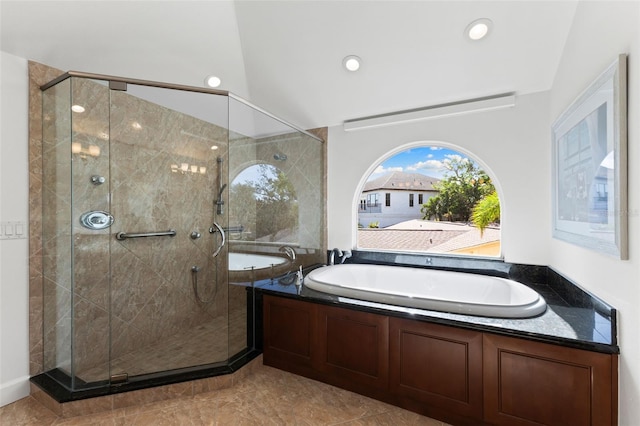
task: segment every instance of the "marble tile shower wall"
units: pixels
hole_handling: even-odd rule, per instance
[[[298,242],[302,248],[322,249],[322,221],[324,200],[319,196],[322,183],[323,170],[321,160],[321,144],[302,134],[289,134],[268,138],[262,138],[257,146],[257,158],[269,161],[283,172],[293,184],[296,192],[298,204]],[[286,154],[287,159],[283,161],[274,161],[275,152]]]
[[[215,259],[211,256],[217,243],[216,236],[206,232],[213,218],[213,202],[217,162],[211,145],[220,146],[216,155],[225,155],[228,137],[227,130],[192,117],[131,96],[124,92],[111,91],[111,152],[112,212],[117,222],[113,232],[128,232],[176,230],[178,236],[126,240],[112,243],[111,253],[112,287],[112,357],[116,357],[220,316],[228,316],[225,253]],[[194,297],[191,268],[194,264],[201,268],[198,277],[200,295],[205,301],[215,296],[214,303],[199,303]],[[196,165],[197,173],[176,171],[174,166],[183,164]],[[189,236],[192,231],[199,231],[203,237],[193,241]],[[210,360],[215,362],[227,359],[223,358]]]
[[[43,352],[43,310],[44,304],[42,242],[42,235],[43,225],[42,220],[43,194],[42,141],[43,137],[42,96],[40,86],[62,74],[60,70],[30,61],[29,66],[29,205],[29,342],[30,374],[35,375],[43,372],[44,357]]]
[[[48,220],[44,225],[44,265],[38,265],[40,250],[31,245],[31,303],[44,296],[44,312],[32,309],[32,375],[58,366],[70,373],[71,339],[73,335],[73,360],[76,376],[86,381],[106,379],[109,374],[109,353],[113,359],[202,323],[228,314],[225,255],[211,259],[215,238],[205,232],[212,220],[213,190],[217,164],[210,148],[213,143],[222,148],[217,154],[225,155],[227,136],[225,129],[139,99],[89,80],[73,79],[64,82],[46,95],[58,99],[53,108],[45,109],[44,144],[45,163],[43,191]],[[68,219],[90,210],[109,210],[116,219],[110,231],[88,231],[74,219],[69,227]],[[175,228],[177,236],[116,241],[111,235],[118,232],[161,231]],[[216,295],[214,303],[202,304],[193,297],[191,268],[194,264],[200,266],[199,289],[204,300]],[[32,79],[40,84],[50,79],[46,67],[31,63]],[[74,103],[93,106],[70,120],[69,83]],[[44,342],[36,342],[37,318],[44,314]],[[198,173],[180,173],[174,167],[183,163],[198,165]],[[91,175],[107,176],[109,182],[98,186],[90,182]],[[37,277],[44,272],[44,294],[37,295]],[[69,140],[81,148],[69,162]],[[237,309],[244,309],[244,297],[233,297]],[[200,231],[204,237],[193,241],[188,235],[194,230]],[[45,343],[45,359],[39,359],[37,352]],[[37,228],[32,225],[32,243],[37,242]],[[32,143],[32,163],[37,152],[36,143]],[[32,172],[32,183],[43,182]],[[35,205],[37,191],[32,191],[31,198]],[[37,209],[31,208],[32,219],[37,217]],[[32,108],[32,123],[38,114]],[[245,338],[233,346],[244,346]],[[222,357],[209,362],[224,361],[226,353]],[[109,293],[109,272],[111,268],[111,289]],[[73,290],[70,283],[73,270]]]
[[[44,337],[44,364],[58,366],[66,370],[70,370],[71,348],[71,270],[71,258],[65,253],[71,253],[72,245],[71,229],[63,225],[71,214],[71,159],[68,153],[70,147],[62,142],[71,140],[69,111],[71,106],[69,96],[70,82],[66,81],[43,96],[43,109],[47,111],[44,118],[42,153],[49,160],[43,163],[43,198],[44,220],[43,242],[46,254],[43,258],[44,316],[45,320]]]

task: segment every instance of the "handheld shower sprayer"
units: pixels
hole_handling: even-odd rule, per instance
[[[221,199],[222,197],[222,193],[227,186],[227,184],[224,184],[220,187],[218,195],[218,199]]]

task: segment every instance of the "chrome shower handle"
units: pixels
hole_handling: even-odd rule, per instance
[[[213,257],[217,257],[217,256],[220,252],[224,246],[226,241],[225,233],[223,229],[220,225],[215,222],[213,222],[213,226],[209,228],[209,232],[212,234],[216,232],[220,233],[222,238],[221,243],[217,249],[215,251],[212,256]]]

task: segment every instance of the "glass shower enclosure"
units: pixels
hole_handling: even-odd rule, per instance
[[[70,72],[43,86],[43,223],[42,246],[44,310],[44,371],[40,382],[62,389],[63,399],[72,400],[118,387],[119,391],[227,373],[258,355],[262,342],[256,341],[254,293],[255,284],[267,279],[287,286],[298,267],[324,262],[324,144],[312,134],[298,129],[227,92],[90,74]]]

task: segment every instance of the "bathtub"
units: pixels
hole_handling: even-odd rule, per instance
[[[470,315],[506,318],[524,318],[536,316],[546,311],[546,301],[537,292],[518,282],[507,279],[490,276],[466,273],[383,265],[343,264],[318,268],[309,273],[304,280],[304,286],[317,291],[334,295],[380,303],[430,310]]]
[[[268,268],[286,263],[288,259],[283,257],[249,253],[243,253],[229,252],[229,271],[231,272],[252,270],[252,268],[256,270]]]

